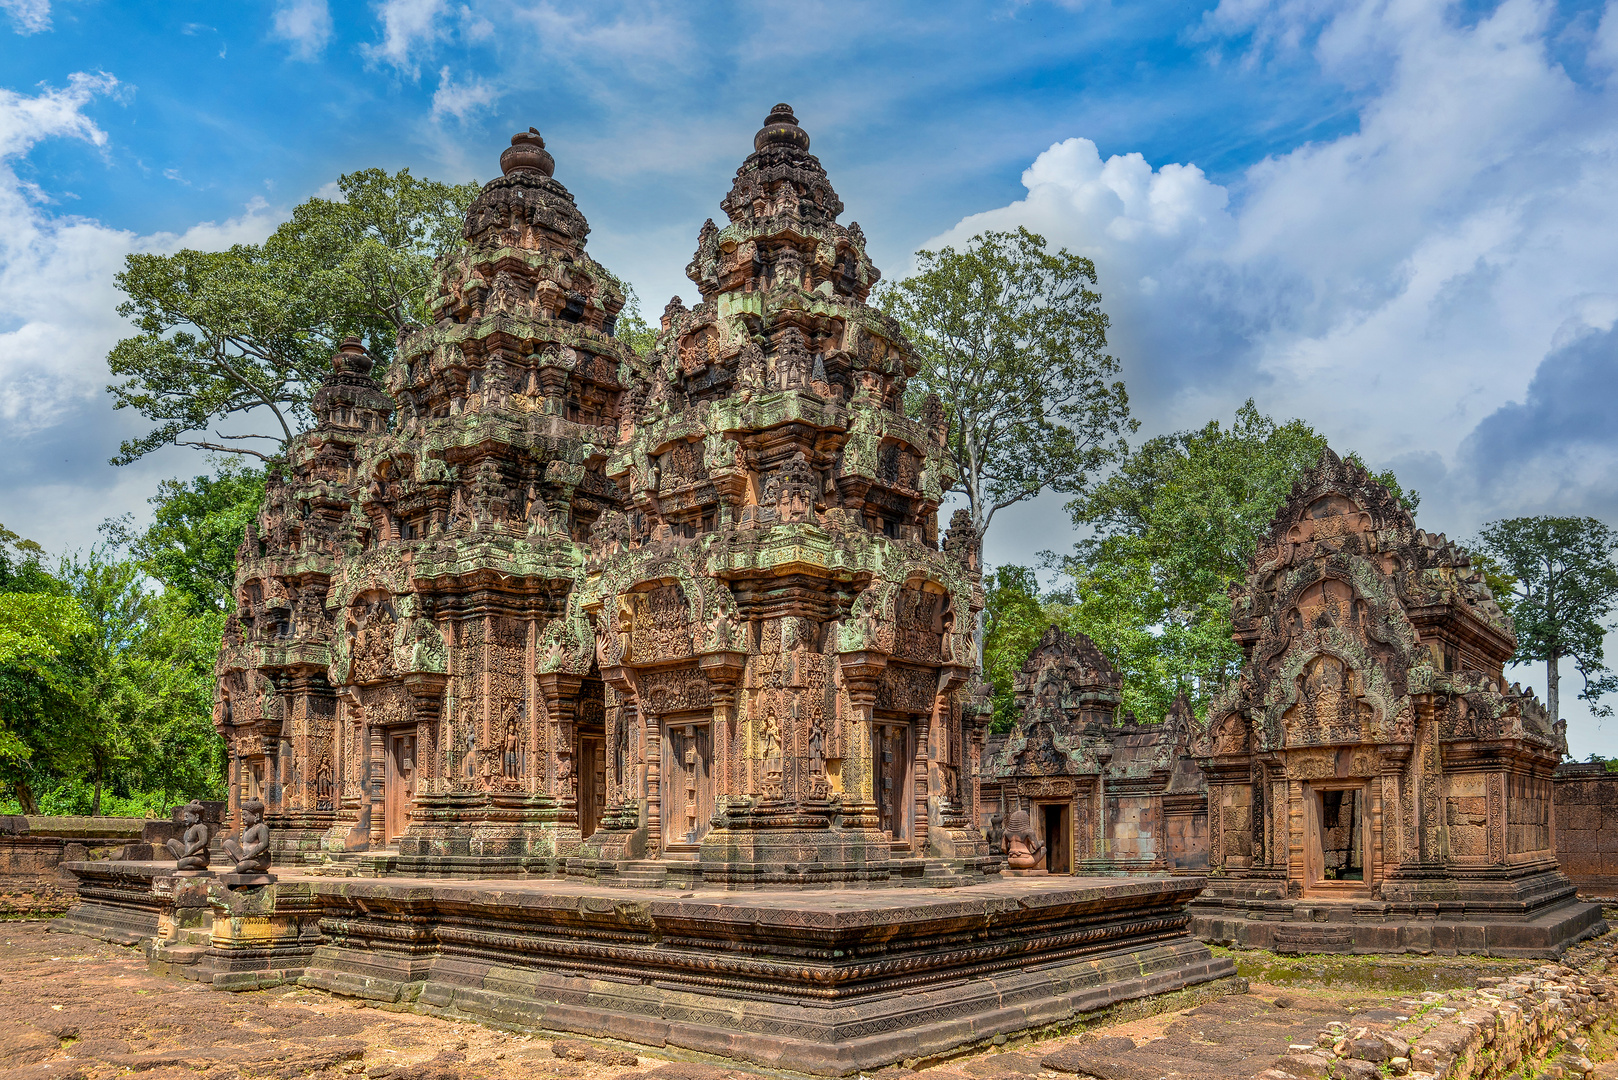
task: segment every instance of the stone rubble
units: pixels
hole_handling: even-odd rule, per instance
[[[1618,977],[1613,968],[1618,956],[1618,936],[1608,935],[1571,951],[1563,962],[1549,963],[1516,976],[1480,978],[1478,988],[1428,993],[1405,1000],[1409,1015],[1386,1024],[1370,1023],[1351,1026],[1335,1020],[1324,1027],[1313,1045],[1295,1044],[1273,1066],[1259,1074],[1260,1080],[1371,1078],[1388,1074],[1413,1080],[1493,1080],[1510,1077],[1544,1080],[1608,1080],[1615,1072],[1611,1064],[1599,1067],[1590,1059],[1591,1046],[1607,1046],[1618,1027]]]

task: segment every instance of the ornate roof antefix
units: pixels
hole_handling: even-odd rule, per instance
[[[1530,691],[1505,684],[1501,670],[1516,648],[1513,629],[1462,546],[1418,528],[1395,496],[1358,465],[1326,450],[1319,464],[1301,476],[1256,552],[1245,585],[1231,587],[1236,640],[1247,655],[1240,679],[1216,698],[1197,746],[1208,754],[1234,714],[1251,717],[1253,753],[1300,745],[1409,743],[1414,737],[1417,697],[1456,714],[1449,727],[1474,732],[1478,738],[1522,738],[1551,752],[1563,743]]]

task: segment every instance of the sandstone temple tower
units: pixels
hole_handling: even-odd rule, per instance
[[[1557,951],[1600,922],[1599,906],[1577,904],[1572,884],[1557,868],[1552,831],[1551,778],[1566,741],[1532,694],[1504,682],[1502,668],[1516,647],[1511,626],[1461,547],[1418,528],[1390,491],[1328,450],[1318,466],[1301,477],[1254,556],[1245,587],[1232,590],[1236,636],[1246,655],[1240,679],[1210,704],[1206,724],[1193,736],[1192,749],[1207,778],[1212,878],[1194,908],[1199,937],[1264,948],[1373,951],[1427,950],[1539,956]]]
[[[982,716],[958,694],[973,670],[972,624],[983,600],[969,526],[939,537],[936,508],[953,478],[936,401],[920,423],[903,415],[906,380],[916,370],[899,327],[866,302],[878,274],[790,109],[773,110],[722,204],[727,225],[704,224],[689,272],[702,298],[692,310],[671,301],[651,355],[642,358],[612,334],[625,292],[583,249],[588,229],[536,132],[518,134],[466,217],[464,246],[439,262],[433,325],[406,331],[383,394],[357,341],[345,342],[313,403],[318,425],[297,438],[238,557],[238,605],[221,655],[216,720],[230,747],[233,808],[250,797],[264,800],[283,861],[359,852],[378,869],[429,875],[572,874],[626,885],[699,880],[740,886],[901,879],[970,882],[997,865],[975,825]]]

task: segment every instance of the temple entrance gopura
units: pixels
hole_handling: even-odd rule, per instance
[[[984,828],[1004,831],[1020,809],[1045,851],[1038,869],[1050,874],[1089,873],[1201,874],[1207,869],[1207,791],[1188,749],[1194,719],[1189,703],[1181,697],[1160,721],[1138,721],[1132,714],[1118,715],[1123,679],[1089,638],[1052,627],[1034,647],[1015,679],[1016,726],[1008,733],[989,737],[981,800]]]

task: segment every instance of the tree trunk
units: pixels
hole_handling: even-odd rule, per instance
[[[18,778],[13,785],[16,797],[23,814],[27,816],[39,816],[39,810],[36,798],[29,783],[24,779]]]
[[[94,791],[92,807],[92,816],[100,816],[102,781],[103,770],[99,759],[97,759]]]
[[[1560,719],[1559,710],[1559,664],[1560,656],[1550,658],[1547,662],[1547,706],[1550,719],[1553,724]]]

